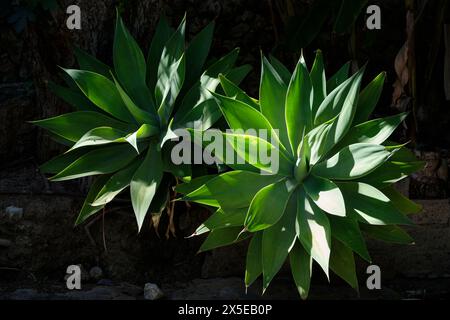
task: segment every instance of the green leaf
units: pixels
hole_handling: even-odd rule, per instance
[[[332,242],[332,247],[330,259],[330,269],[337,275],[349,284],[353,288],[357,291],[359,291],[358,286],[358,282],[356,272],[354,257],[352,250],[350,249],[339,241],[334,238]]]
[[[148,54],[147,61],[147,84],[151,91],[154,91],[157,79],[158,71],[158,67],[164,46],[174,32],[174,30],[170,27],[166,18],[162,15],[160,18],[153,36],[152,40]]]
[[[391,225],[385,225],[385,226],[361,224],[361,230],[370,237],[374,239],[380,240],[391,243],[402,244],[414,244],[414,239],[409,236],[404,230],[397,226]]]
[[[151,137],[157,135],[159,132],[159,128],[149,124],[143,124],[137,130],[130,134],[129,134],[125,137],[125,141],[126,141],[132,145],[139,154],[140,151],[138,145],[139,139],[143,139]]]
[[[221,75],[219,76],[221,84],[221,85],[226,95],[235,99],[252,107],[257,110],[261,109],[260,108],[259,105],[254,99],[249,96],[241,89],[231,81],[226,78],[225,76]]]
[[[225,209],[230,208],[247,208],[250,204],[256,193],[262,188],[281,179],[279,177],[272,175],[263,175],[246,171],[231,171],[219,175],[212,179],[208,179],[204,185],[183,197],[183,200],[188,201],[192,201],[206,204],[213,200],[217,201],[220,207]]]
[[[43,164],[39,168],[42,173],[51,174],[56,174],[61,171],[67,167],[72,163],[83,155],[90,151],[87,147],[83,149],[79,149],[68,151],[64,153],[59,155]]]
[[[209,130],[205,132],[197,130],[189,130],[191,134],[194,143],[201,144],[202,142],[205,149],[203,154],[211,154],[217,159],[219,163],[223,163],[236,170],[243,170],[255,172],[262,172],[265,174],[276,174],[282,176],[291,176],[293,172],[294,166],[293,162],[289,159],[273,145],[265,140],[253,135],[243,134],[226,133],[216,130]]]
[[[219,203],[213,196],[208,188],[204,185],[194,190],[180,199],[182,201],[188,201],[197,203],[213,207],[220,208],[220,204]]]
[[[334,118],[330,120],[330,125],[327,129],[326,138],[321,146],[321,154],[326,155],[347,133],[351,126],[356,108],[358,96],[359,87],[364,70],[364,68],[359,71],[350,79],[351,85],[348,89],[347,93],[345,87],[346,83],[342,84],[342,89],[337,88],[336,91],[341,91],[343,99],[337,98],[338,102],[327,101],[328,97],[324,100],[323,104],[319,108],[318,115],[323,105],[332,105],[336,106],[324,113],[331,112],[334,114],[334,112],[338,111],[338,115]]]
[[[176,119],[178,121],[174,124],[176,128],[191,128],[200,130],[205,131],[212,127],[222,115],[216,101],[211,97],[195,106],[192,110],[187,112],[185,117],[180,120]]]
[[[151,143],[149,147],[145,158],[142,163],[133,176],[130,186],[131,199],[137,222],[139,231],[140,231],[146,215],[163,175],[163,166],[161,158],[161,154],[156,145],[157,144]]]
[[[126,132],[110,127],[99,127],[91,130],[85,133],[71,149],[72,150],[83,147],[90,146],[98,146],[106,144],[115,143],[121,143],[126,142],[125,137],[127,134]]]
[[[352,214],[355,218],[364,223],[375,225],[406,224],[411,224],[410,220],[398,210],[382,192],[370,185],[364,183],[354,182],[339,182],[337,184],[343,193],[348,215]]]
[[[117,15],[116,26],[113,49],[113,59],[115,72],[120,83],[132,100],[142,109],[154,114],[156,113],[156,109],[154,103],[151,93],[146,84],[146,64],[144,56],[136,41],[125,26],[118,13]]]
[[[189,89],[201,75],[203,67],[208,56],[211,45],[215,26],[214,22],[212,22],[209,24],[193,38],[186,50],[186,60],[189,62],[186,66],[186,75],[185,84]]]
[[[327,82],[327,92],[330,93],[339,86],[346,80],[347,80],[349,76],[350,66],[350,62],[348,62],[342,66]]]
[[[75,144],[74,142],[66,139],[55,134],[51,132],[46,133],[48,134],[49,138],[58,143],[64,146],[71,147]]]
[[[170,66],[170,69],[166,69],[163,73],[159,74],[159,79],[157,85],[157,89],[159,81],[163,82],[162,83],[161,87],[164,87],[163,98],[159,106],[158,111],[159,116],[163,124],[167,124],[168,123],[173,110],[176,99],[180,92],[184,82],[186,63],[184,54],[174,65]]]
[[[297,241],[291,251],[289,256],[290,258],[290,265],[292,274],[298,291],[302,299],[306,299],[308,295],[310,286],[310,282],[312,273],[312,257],[305,250],[301,244]]]
[[[286,148],[290,148],[290,145],[286,125],[284,108],[285,108],[286,95],[288,87],[286,83],[282,79],[266,58],[262,56],[262,65],[260,89],[260,103],[261,113],[265,116],[272,126],[275,129],[279,130],[279,136],[282,143]]]
[[[300,59],[297,65],[288,87],[285,102],[285,118],[286,126],[292,152],[297,151],[297,148],[304,135],[310,131],[312,127],[312,112],[311,108],[312,92],[312,86],[310,77],[308,71]],[[278,113],[282,113],[281,107]]]
[[[91,204],[97,195],[100,190],[109,179],[109,175],[103,175],[96,178],[92,184],[84,202],[76,221],[74,226],[76,226],[82,223],[87,219],[97,212],[103,209],[104,205],[98,206],[92,206]]]
[[[395,151],[390,159],[391,161],[398,162],[419,162],[417,158],[412,151],[407,148],[404,146],[400,147],[402,148],[397,148],[398,143],[389,141],[387,141],[383,144],[386,146],[395,146],[396,151]]]
[[[185,98],[177,114],[185,115],[177,119],[183,119],[178,123],[185,123],[177,126],[180,127],[185,127],[206,130],[210,128],[222,115],[215,99],[210,93],[217,89],[217,87],[220,82],[215,73],[220,71],[224,71],[227,78],[234,83],[239,83],[241,78],[245,76],[249,70],[244,66],[232,69],[228,71],[225,69],[231,68],[238,51],[235,50],[210,67],[212,71],[208,70],[202,77],[200,82],[195,85]],[[194,107],[189,104],[191,101]],[[187,108],[193,108],[190,110]]]
[[[304,188],[308,195],[314,202],[319,208],[332,215],[342,216],[346,216],[346,210],[343,197],[341,192],[335,183],[327,179],[321,178],[314,175],[309,175],[304,182]]]
[[[173,163],[172,158],[172,151],[177,142],[171,141],[163,147],[162,151],[163,167],[164,171],[173,175],[174,177],[181,178],[192,177],[192,165],[188,163],[183,163],[177,164]]]
[[[235,49],[210,66],[203,74],[200,79],[187,93],[183,99],[180,106],[177,111],[174,118],[175,127],[180,127],[184,128],[188,127],[197,129],[206,130],[214,124],[220,117],[221,113],[214,98],[212,96],[210,92],[215,91],[220,82],[218,78],[220,74],[227,74],[233,66],[238,56],[239,49]]]
[[[320,209],[308,198],[303,190],[299,190],[297,194],[297,214],[296,229],[297,235],[306,252],[311,255],[314,260],[317,261],[329,279],[329,271],[330,245],[331,238],[329,221],[325,213]]]
[[[311,151],[308,140],[304,139],[299,147],[297,154],[298,154],[298,158],[295,167],[294,172],[294,176],[296,180],[300,183],[308,176],[310,167],[310,161]]]
[[[114,174],[106,181],[104,185],[95,197],[92,202],[91,206],[101,206],[105,205],[113,200],[115,196],[119,194],[123,190],[129,186],[133,176],[138,168],[142,162],[142,158],[138,158],[125,168],[119,171]]]
[[[285,65],[275,57],[273,55],[269,55],[269,59],[272,66],[280,76],[284,82],[284,83],[288,84],[290,81],[292,76],[291,72],[287,69]]]
[[[295,226],[297,211],[297,200],[295,197],[291,197],[284,213],[278,222],[271,227],[263,230],[262,249],[263,286],[263,291],[267,288],[274,277],[276,275],[283,265],[296,240],[296,230]]]
[[[386,73],[382,72],[368,85],[361,92],[353,122],[353,125],[357,125],[363,122],[367,121],[370,115],[373,111],[381,95],[384,83],[386,77]]]
[[[246,259],[245,282],[246,287],[249,287],[262,273],[262,245],[263,231],[255,233],[250,242],[248,247]]]
[[[162,122],[166,124],[173,109],[174,104],[184,82],[186,65],[185,64],[185,25],[186,21],[184,17],[178,28],[165,45],[163,50],[158,68],[158,76],[155,88],[155,97],[158,108],[158,113]]]
[[[382,189],[381,190],[391,201],[394,206],[404,214],[414,214],[418,213],[422,210],[422,206],[418,204],[415,203],[406,197],[394,188],[395,187],[390,186]]]
[[[324,148],[327,141],[327,135],[330,129],[331,125],[327,123],[323,123],[325,124],[320,125],[313,129],[305,136],[303,144],[308,143],[309,147],[309,165],[312,166],[316,164],[324,155],[325,151]],[[300,154],[300,144],[296,154]]]
[[[241,234],[242,228],[240,227],[232,227],[230,228],[224,228],[211,231],[210,233],[200,248],[198,252],[203,252],[214,249],[220,247],[226,246],[239,241],[243,240],[250,235],[243,235],[243,238],[237,238]]]
[[[49,80],[49,89],[59,97],[78,111],[96,111],[99,109],[95,105],[80,92],[78,86],[75,90],[61,86],[60,86]]]
[[[159,118],[154,114],[148,112],[142,109],[134,103],[115,78],[113,78],[116,87],[124,104],[137,123],[141,125],[146,124],[150,124],[155,127],[159,127]]]
[[[93,102],[96,106],[120,120],[133,123],[134,119],[124,104],[113,82],[102,75],[88,71],[69,69],[64,70],[72,77],[79,87],[89,100]]]
[[[68,87],[68,89],[75,91],[73,92],[78,92],[82,93],[80,89],[75,82],[71,77],[71,76],[67,74],[64,70],[65,69],[61,67],[62,72],[63,71],[60,75]]]
[[[359,178],[369,174],[370,173],[387,161],[391,153],[387,151],[384,146],[376,145],[372,144],[358,143],[349,146],[343,149],[331,158],[319,163],[312,168],[312,173],[318,176],[334,180],[350,180]]]
[[[344,218],[333,216],[329,217],[332,235],[355,252],[359,254],[362,258],[371,263],[371,259],[369,254],[363,237],[360,230],[358,222],[350,218]]]
[[[128,131],[133,126],[114,119],[100,113],[91,111],[76,111],[78,112],[68,113],[56,117],[30,122],[32,123],[70,141],[76,142],[87,132],[98,127],[108,126],[123,131]]]
[[[232,227],[243,226],[245,218],[248,208],[228,209],[224,210],[220,208],[215,212],[195,231],[194,235],[199,235],[205,232],[222,228]]]
[[[354,75],[351,86],[349,89],[348,94],[345,94],[345,98],[338,114],[337,118],[330,123],[330,125],[323,148],[323,154],[325,154],[333,148],[348,132],[351,127],[354,115],[357,105],[358,98],[359,88],[364,71],[364,67]],[[324,101],[325,104],[328,97]],[[321,105],[318,112],[320,111]]]
[[[226,120],[231,129],[236,130],[242,129],[243,130],[255,129],[256,130],[262,129],[267,130],[268,133],[272,132],[273,129],[269,121],[256,109],[245,103],[238,100],[214,93],[213,93]]]
[[[315,126],[325,123],[334,121],[335,118],[339,115],[343,108],[345,101],[349,95],[350,90],[355,81],[356,75],[346,80],[325,97],[325,98],[319,106],[316,111],[314,122]]]
[[[178,193],[183,194],[188,194],[196,190],[201,187],[208,181],[216,177],[216,175],[206,175],[195,178],[194,178],[185,183],[179,184],[175,187],[175,191]]]
[[[173,179],[172,175],[163,174],[163,176],[155,194],[149,207],[148,212],[150,212],[152,216],[157,215],[161,215],[163,211],[167,208],[170,198],[171,187]]]
[[[315,61],[312,68],[310,74],[313,91],[312,117],[313,120],[319,107],[325,98],[327,94],[326,76],[325,75],[323,56],[321,51],[317,49]]]
[[[74,142],[66,139],[55,134],[51,132],[47,132],[49,138],[58,143],[64,146],[71,147],[75,144]]]
[[[266,229],[278,222],[283,215],[292,193],[295,187],[292,182],[284,179],[267,186],[258,191],[251,202],[245,221],[245,226],[248,231],[254,232]]]
[[[402,180],[412,173],[413,173],[423,168],[424,162],[420,161],[412,162],[407,162],[387,161],[375,170],[369,174],[357,180],[365,183],[373,185],[379,188],[385,187]]]
[[[239,54],[240,49],[235,47],[234,49],[209,66],[208,66],[206,71],[202,74],[201,81],[203,83],[208,80],[218,78],[219,74],[225,74],[233,68],[235,64]]]
[[[75,55],[77,59],[77,61],[80,67],[80,69],[94,72],[98,74],[100,74],[106,77],[111,79],[111,74],[110,72],[112,68],[97,59],[83,50],[75,46],[74,51]]]
[[[357,125],[351,128],[347,134],[341,141],[333,150],[339,150],[339,149],[352,144],[360,143],[381,144],[386,141],[395,130],[402,121],[407,117],[407,113],[402,113],[397,115],[385,118],[376,119],[366,122]]]
[[[256,109],[247,104],[231,98],[220,95],[214,93],[213,95],[216,99],[221,110],[230,128],[234,130],[245,130],[243,131],[251,130],[257,135],[260,133],[255,130],[265,130],[267,137],[267,141],[271,139],[276,141],[275,147],[282,147],[278,149],[285,151],[282,145],[280,144],[279,139],[268,120]]]
[[[96,149],[85,154],[73,162],[63,170],[51,178],[52,181],[63,181],[93,175],[113,173],[129,164],[137,155],[136,151],[128,144],[123,144],[115,146],[109,146]]]

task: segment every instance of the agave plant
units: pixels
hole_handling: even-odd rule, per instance
[[[92,185],[76,222],[80,223],[101,209],[123,190],[130,186],[131,201],[140,230],[147,212],[158,215],[166,206],[173,177],[191,176],[190,166],[182,165],[175,166],[170,160],[170,150],[172,146],[173,129],[186,128],[208,129],[222,115],[211,93],[219,86],[218,75],[224,73],[238,84],[250,70],[249,66],[234,67],[238,54],[238,48],[204,68],[212,40],[214,24],[210,24],[186,45],[185,40],[185,28],[186,22],[185,17],[176,30],[172,29],[165,18],[161,18],[150,46],[147,60],[118,14],[116,25],[113,50],[114,69],[79,49],[75,51],[81,70],[63,69],[68,88],[51,83],[53,91],[74,107],[76,111],[33,123],[47,130],[54,138],[70,147],[65,153],[44,164],[41,168],[43,172],[54,174],[51,181],[61,181],[94,175],[98,176]]]
[[[241,134],[221,133],[224,140],[232,146],[232,152],[244,159],[246,163],[237,165],[234,157],[225,157],[223,152],[216,152],[215,157],[233,169],[217,176],[204,176],[178,186],[177,191],[185,195],[181,199],[204,204],[217,210],[196,230],[195,235],[210,232],[199,251],[205,251],[249,238],[244,284],[249,287],[261,274],[264,291],[287,259],[289,259],[293,278],[302,298],[306,298],[309,290],[313,261],[317,262],[328,278],[330,269],[354,288],[358,288],[355,266],[354,252],[366,261],[371,261],[363,234],[379,239],[399,243],[412,243],[410,236],[398,226],[411,224],[407,214],[420,212],[420,207],[395,190],[392,185],[423,166],[406,147],[386,140],[407,115],[403,114],[368,121],[382,90],[385,74],[381,73],[360,92],[364,68],[349,77],[349,64],[345,65],[327,81],[325,74],[322,53],[318,51],[310,72],[304,60],[300,59],[292,75],[278,60],[272,57],[272,63],[263,57],[260,86],[259,100],[252,98],[222,75],[221,84],[226,95],[214,94],[230,129],[241,129]],[[279,165],[276,171],[257,161],[251,162],[248,146],[256,143],[279,154]],[[260,137],[244,133],[251,128],[278,132],[273,143]],[[245,143],[232,143],[234,137],[240,137]]]

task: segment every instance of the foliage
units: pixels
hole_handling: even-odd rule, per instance
[[[379,239],[399,243],[411,243],[412,239],[398,226],[411,224],[407,214],[420,212],[420,207],[401,195],[392,185],[423,166],[407,148],[387,140],[407,115],[403,114],[367,121],[382,91],[385,76],[383,72],[360,91],[364,68],[349,77],[347,64],[327,81],[322,55],[319,50],[310,71],[302,56],[292,74],[275,59],[273,65],[263,56],[259,100],[253,99],[221,75],[221,83],[227,96],[215,94],[221,110],[231,129],[279,129],[276,138],[279,148],[260,137],[270,149],[279,154],[279,172],[271,172],[261,163],[247,161],[238,168],[225,157],[215,154],[234,170],[215,176],[201,177],[179,186],[177,190],[184,195],[182,199],[215,207],[217,211],[196,230],[196,235],[210,232],[200,250],[204,251],[251,238],[248,249],[245,283],[248,287],[262,274],[264,291],[287,259],[289,259],[294,280],[303,299],[308,295],[313,261],[317,262],[328,278],[330,269],[354,288],[358,289],[355,267],[354,252],[364,259],[370,261],[363,234]],[[234,152],[239,155],[246,155],[247,145],[233,144]],[[249,142],[254,136],[243,134]],[[228,134],[221,133],[226,140]]]
[[[123,23],[118,15],[116,25],[113,50],[113,69],[80,49],[76,49],[75,53],[81,69],[63,69],[68,87],[50,83],[53,91],[76,109],[76,111],[55,117],[33,122],[46,130],[58,141],[70,147],[65,153],[51,160],[42,166],[42,172],[54,174],[51,181],[60,181],[98,175],[87,196],[76,223],[81,223],[100,210],[124,189],[130,187],[131,199],[139,230],[148,211],[154,214],[160,214],[167,204],[173,176],[184,177],[192,175],[190,166],[173,164],[170,159],[173,130],[179,128],[207,129],[221,117],[221,113],[211,93],[219,84],[218,74],[224,73],[238,84],[250,70],[249,66],[234,67],[238,54],[237,48],[204,69],[212,40],[214,24],[208,24],[186,47],[185,40],[185,17],[176,30],[172,29],[164,17],[160,19],[146,59],[138,45]]]

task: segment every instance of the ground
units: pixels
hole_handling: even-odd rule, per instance
[[[201,254],[196,254],[202,239],[198,238],[186,239],[208,214],[206,210],[194,206],[189,209],[182,203],[178,205],[176,212],[177,237],[164,238],[166,220],[162,219],[159,238],[150,226],[138,235],[133,214],[127,202],[121,202],[107,211],[104,218],[100,215],[90,223],[74,228],[73,223],[83,200],[79,184],[48,184],[32,161],[18,167],[11,167],[0,172],[0,276],[0,297],[10,299],[143,299],[144,283],[156,283],[168,299],[297,299],[297,293],[286,266],[263,297],[260,296],[261,288],[259,283],[251,287],[246,296],[242,278],[244,267],[246,243]],[[417,200],[424,208],[422,213],[413,217],[416,226],[408,228],[416,243],[410,246],[390,245],[369,239],[369,247],[374,263],[380,266],[382,273],[382,290],[369,291],[365,289],[366,263],[358,260],[358,271],[360,282],[360,298],[373,299],[445,298],[450,296],[450,207],[448,199],[440,200]],[[332,276],[330,286],[319,270],[315,270],[311,294],[312,299],[357,299],[359,294]],[[64,278],[66,267],[73,264],[81,264],[84,270],[83,291],[67,291]],[[102,270],[101,275],[89,276],[89,270],[95,266]],[[24,210],[23,213],[11,211],[10,206]]]

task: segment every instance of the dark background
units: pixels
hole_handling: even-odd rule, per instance
[[[324,52],[328,77],[349,60],[354,70],[368,62],[365,80],[366,84],[381,71],[387,71],[387,82],[373,117],[410,111],[410,115],[404,126],[395,134],[398,141],[410,142],[418,157],[427,161],[426,168],[399,186],[405,194],[420,200],[426,210],[416,222],[420,225],[411,231],[417,246],[405,247],[371,242],[375,262],[382,265],[391,289],[383,292],[384,297],[439,297],[447,294],[450,271],[450,238],[448,198],[448,151],[450,144],[450,105],[445,93],[450,91],[450,50],[450,36],[444,32],[450,17],[448,0],[428,0],[354,1],[363,8],[345,30],[336,30],[335,25],[341,1],[307,0],[149,0],[145,1],[81,0],[77,1],[59,0],[25,1],[2,1],[0,24],[0,229],[0,260],[0,292],[11,292],[18,288],[32,288],[50,292],[63,290],[65,269],[69,264],[82,264],[86,271],[86,280],[94,286],[97,279],[89,278],[88,270],[97,265],[103,270],[103,278],[116,284],[126,281],[139,286],[146,282],[156,282],[176,297],[215,297],[224,288],[240,288],[240,280],[234,277],[243,275],[244,243],[234,249],[221,249],[211,253],[195,255],[202,239],[185,239],[209,214],[199,207],[188,208],[183,204],[178,204],[176,210],[177,238],[165,238],[166,220],[162,219],[159,238],[153,229],[147,228],[137,236],[133,215],[127,203],[117,203],[84,227],[72,228],[89,180],[67,183],[48,183],[37,166],[64,150],[42,131],[26,122],[68,112],[71,108],[49,91],[48,81],[61,82],[58,67],[76,67],[73,51],[74,46],[80,47],[111,65],[116,6],[130,30],[146,53],[159,16],[164,13],[174,27],[187,12],[188,38],[212,21],[217,22],[211,56],[218,57],[235,47],[241,47],[240,62],[250,64],[255,68],[242,85],[250,93],[257,96],[259,79],[260,53],[275,55],[292,70],[302,47],[310,66],[317,48]],[[75,3],[81,7],[82,30],[67,30],[65,7]],[[382,30],[367,30],[365,9],[371,3],[381,7]],[[342,289],[340,281],[334,281],[335,287],[317,291],[316,297],[354,297],[354,293]],[[291,282],[281,276],[277,291],[281,297],[291,297]],[[13,217],[6,210],[10,205],[23,209],[23,216]],[[319,275],[313,280],[320,284],[324,282]],[[233,291],[223,293],[229,298]],[[404,82],[398,83],[400,73]]]

